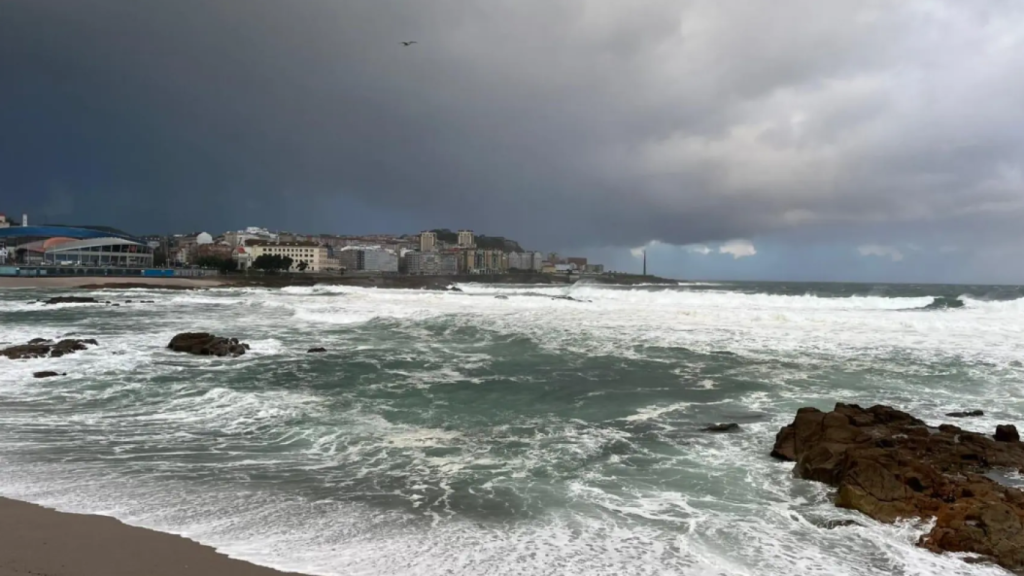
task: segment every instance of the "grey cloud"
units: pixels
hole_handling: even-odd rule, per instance
[[[655,239],[676,245],[770,235],[816,238],[847,237],[856,244],[981,235],[990,243],[1019,241],[1024,108],[1024,6],[1012,1],[940,2],[770,2],[538,0],[404,2],[399,0],[201,1],[7,0],[0,23],[0,84],[20,86],[0,109],[2,168],[0,192],[50,187],[55,179],[77,195],[78,209],[105,198],[140,199],[146,210],[118,212],[125,218],[186,218],[190,203],[217,197],[217,209],[255,200],[270,220],[285,198],[354,199],[362,205],[413,214],[419,224],[463,225],[529,239],[538,246],[636,246]],[[11,134],[33,130],[28,118],[44,115],[45,131],[17,143]],[[310,214],[310,228],[327,228],[332,220],[323,214]],[[66,168],[67,155],[87,165]],[[421,42],[407,49],[398,43],[407,38]]]

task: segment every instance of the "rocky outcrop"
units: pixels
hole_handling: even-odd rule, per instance
[[[65,296],[57,296],[41,302],[45,305],[61,304],[72,303],[83,304],[87,303],[92,304],[97,304],[101,302],[91,297]]]
[[[244,354],[249,349],[249,345],[241,342],[236,338],[229,338],[219,337],[209,333],[180,333],[173,338],[167,347],[173,351],[205,356],[238,356]]]
[[[97,346],[98,342],[93,339],[64,339],[56,342],[44,339],[36,338],[23,345],[15,346],[0,350],[0,356],[5,356],[13,360],[41,358],[56,358],[82,350],[86,350],[88,345]]]
[[[1000,426],[995,438],[946,424],[934,429],[911,415],[886,406],[861,407],[839,403],[832,412],[825,413],[813,408],[800,408],[793,423],[778,431],[772,457],[795,462],[794,473],[801,478],[822,482],[837,488],[835,503],[840,507],[856,510],[885,523],[908,517],[935,518],[934,528],[920,539],[918,544],[933,551],[968,552],[982,555],[1010,570],[1024,570],[1024,491],[1000,484],[984,474],[997,469],[1024,472],[1024,447],[1014,426]]]
[[[701,431],[708,432],[718,433],[727,432],[737,432],[741,429],[739,424],[735,423],[719,423],[704,427]]]
[[[67,373],[59,373],[52,371],[41,371],[33,373],[33,377],[37,379],[47,378],[61,376],[65,376]]]
[[[1020,442],[1020,436],[1015,426],[1011,425],[998,425],[994,437],[997,442],[1011,442],[1015,443]]]
[[[327,352],[326,348],[320,347],[314,347],[316,348],[311,348],[307,350],[307,353],[325,353]]]

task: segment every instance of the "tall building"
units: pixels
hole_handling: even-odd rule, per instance
[[[436,249],[437,239],[436,233],[428,231],[425,231],[420,233],[420,252],[432,252]]]
[[[530,269],[536,272],[542,271],[543,267],[544,258],[542,253],[538,252],[532,252],[531,264]]]
[[[458,230],[458,248],[471,248],[475,246],[475,241],[474,234],[472,230]]]

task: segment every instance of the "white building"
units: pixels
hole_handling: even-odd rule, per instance
[[[519,253],[513,252],[508,254],[508,265],[509,269],[540,272],[542,270],[544,258],[540,252],[523,252]]]
[[[196,236],[195,240],[196,244],[200,245],[211,244],[213,243],[213,238],[211,234],[203,232]]]
[[[262,255],[278,255],[291,258],[293,262],[290,271],[320,272],[329,269],[331,261],[328,257],[327,247],[311,242],[273,243],[257,240],[251,240],[247,242],[246,250],[250,255],[253,262]],[[301,262],[306,262],[305,270],[300,270]]]
[[[458,230],[458,248],[471,248],[475,246],[475,239],[474,234],[472,230]]]

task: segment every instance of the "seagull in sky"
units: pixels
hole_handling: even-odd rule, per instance
[[[400,43],[404,46],[408,46],[407,47],[413,44],[417,44],[417,42],[415,41],[403,41]]]

